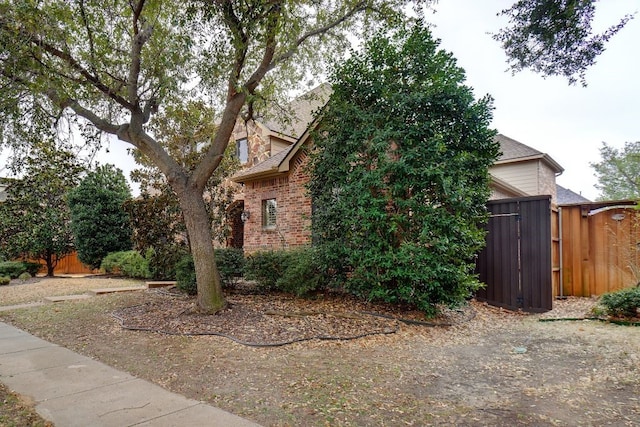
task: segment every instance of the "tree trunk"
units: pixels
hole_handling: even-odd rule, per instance
[[[188,235],[195,268],[197,287],[197,304],[200,311],[209,314],[214,314],[224,308],[226,304],[222,290],[220,277],[214,257],[214,250],[210,224],[202,195],[194,188],[184,188],[178,195]]]
[[[53,261],[53,255],[49,252],[47,252],[45,260],[46,261],[47,273],[47,277],[53,277],[54,273],[55,265]]]

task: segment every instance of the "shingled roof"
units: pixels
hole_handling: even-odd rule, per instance
[[[331,93],[331,88],[329,84],[322,84],[304,95],[293,100],[285,110],[297,117],[280,120],[268,120],[261,122],[272,131],[295,138],[297,142],[264,161],[233,176],[232,181],[241,182],[260,178],[288,170],[287,162],[308,135],[309,127],[314,120],[314,116],[327,101]],[[520,142],[501,134],[497,134],[494,140],[500,144],[501,155],[495,163],[497,165],[539,159],[546,162],[558,174],[565,170],[550,156]]]
[[[232,181],[240,183],[250,180],[256,179],[279,172],[278,171],[282,162],[294,147],[296,144],[292,144],[278,153],[259,163],[249,168],[239,172],[232,177],[231,178]]]
[[[282,107],[280,114],[270,113],[268,117],[261,121],[269,130],[284,135],[297,139],[305,132],[313,120],[315,115],[322,106],[326,104],[332,91],[330,84],[324,83],[301,96],[295,99],[286,106]]]
[[[590,203],[591,201],[583,196],[563,187],[559,185],[556,185],[557,193],[557,204],[560,205],[581,204],[586,203]]]
[[[501,164],[540,159],[546,162],[556,173],[560,173],[565,170],[552,158],[550,156],[520,142],[501,134],[497,134],[494,140],[500,144],[501,154],[497,161],[494,163],[497,165]]]

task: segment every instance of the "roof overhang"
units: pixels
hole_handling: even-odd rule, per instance
[[[529,194],[499,178],[489,173],[490,177],[490,183],[491,187],[503,193],[505,193],[513,197],[524,197],[529,196]]]

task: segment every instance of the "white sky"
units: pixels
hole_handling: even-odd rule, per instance
[[[434,24],[433,34],[442,40],[441,48],[452,52],[467,73],[467,84],[473,87],[477,98],[487,94],[493,95],[495,108],[493,126],[501,133],[548,154],[566,169],[557,181],[561,185],[594,200],[599,193],[594,187],[596,180],[589,163],[599,161],[599,148],[603,141],[616,147],[622,147],[626,141],[640,141],[640,14],[609,42],[605,51],[587,73],[588,88],[579,85],[569,86],[565,79],[558,77],[544,79],[539,75],[526,71],[513,76],[507,70],[506,57],[498,44],[488,33],[497,32],[505,23],[505,18],[496,16],[499,11],[510,6],[516,0],[439,0],[435,7],[436,13],[428,16],[428,21]],[[601,30],[617,22],[622,16],[640,9],[640,0],[606,0],[597,3],[595,29]],[[98,160],[102,163],[112,163],[124,170],[126,177],[134,165],[126,151],[128,144],[113,140],[109,147],[109,153],[100,153]]]
[[[544,79],[538,75],[527,71],[513,76],[507,70],[506,57],[499,45],[488,33],[497,32],[506,22],[504,17],[497,17],[497,13],[513,4],[515,0],[440,0],[435,7],[437,12],[427,20],[435,25],[431,32],[441,40],[441,48],[453,53],[467,73],[467,84],[473,87],[476,98],[488,93],[494,97],[495,105],[493,126],[501,133],[548,154],[566,169],[556,182],[594,201],[599,192],[594,187],[596,180],[589,163],[600,161],[599,150],[603,141],[620,148],[626,141],[640,141],[640,13],[612,38],[595,65],[586,74],[588,87],[584,88],[580,85],[569,86],[566,79],[558,77]],[[640,10],[640,0],[606,0],[597,3],[594,29],[601,30],[617,22],[623,15]]]

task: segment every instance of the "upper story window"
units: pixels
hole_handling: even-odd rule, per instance
[[[267,199],[262,201],[262,224],[263,228],[268,229],[275,229],[276,225],[277,207],[276,199],[275,198],[271,199]]]
[[[242,166],[248,162],[249,155],[249,151],[248,142],[247,138],[243,138],[236,141],[236,156]]]

